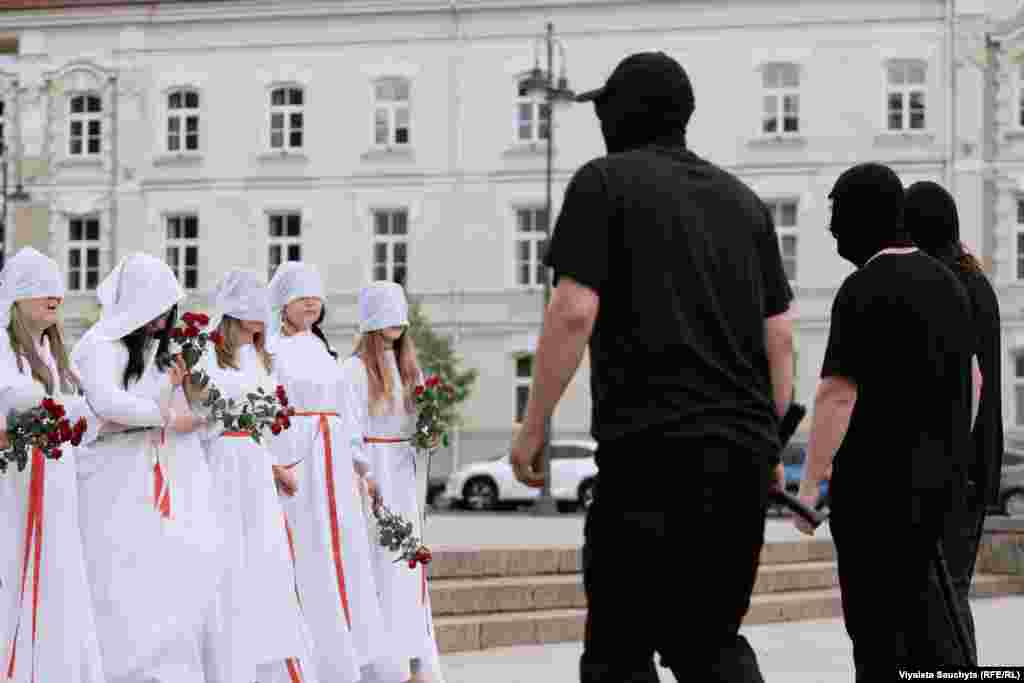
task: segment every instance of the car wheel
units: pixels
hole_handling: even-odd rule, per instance
[[[463,497],[466,507],[473,510],[487,510],[492,509],[496,506],[498,499],[498,493],[496,485],[489,478],[478,477],[468,480],[464,486],[463,493]]]
[[[1024,490],[1013,490],[1006,494],[1003,500],[1003,509],[1006,515],[1011,516],[1024,516]]]
[[[593,502],[596,488],[596,482],[592,478],[581,482],[578,493],[578,498],[579,506],[584,510],[589,509]]]

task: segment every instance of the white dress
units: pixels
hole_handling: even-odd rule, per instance
[[[105,683],[79,528],[76,448],[67,445],[60,460],[35,460],[30,454],[27,468],[19,473],[13,463],[0,478],[0,510],[4,514],[0,530],[0,578],[3,584],[0,596],[0,678],[21,683]],[[38,405],[45,396],[45,388],[33,379],[27,361],[23,362],[24,372],[20,371],[6,331],[0,330],[0,415],[27,410]],[[55,361],[45,343],[37,349],[55,379],[54,399],[63,404],[72,423],[85,416],[91,426],[84,439],[94,438],[98,422],[81,397],[61,394]],[[34,499],[41,507],[41,523],[28,530],[32,482],[42,494]],[[35,531],[42,531],[37,545]],[[40,560],[37,577],[35,561]]]
[[[228,569],[225,581],[221,585],[221,631],[210,636],[218,671],[207,671],[207,683],[226,683],[281,680],[293,683],[316,683],[310,637],[299,607],[284,513],[273,480],[271,456],[265,445],[258,444],[245,433],[225,433],[220,423],[213,423],[203,434],[213,481],[213,498],[220,507]],[[272,395],[278,383],[266,372],[253,345],[246,345],[238,351],[239,370],[219,367],[213,352],[203,358],[204,368],[224,397],[239,400],[259,387]],[[263,439],[280,438],[264,432]]]
[[[366,680],[387,683],[402,683],[411,677],[410,660],[417,659],[427,678],[434,683],[443,683],[434,631],[426,567],[421,565],[411,570],[406,562],[395,562],[395,554],[377,543],[374,533],[375,577],[379,589],[381,606],[389,636],[388,655],[375,665]],[[419,456],[410,443],[365,443],[361,438],[356,444],[356,458],[368,461],[375,476],[385,506],[413,523],[415,534],[423,539],[423,503],[418,492],[425,491],[425,456]],[[409,439],[415,428],[416,416],[405,409],[401,379],[394,352],[389,350],[385,354],[395,391],[394,402],[371,416],[369,409],[369,385],[367,371],[361,359],[356,356],[348,358],[342,366],[348,411],[347,421],[354,424],[361,436],[388,439]]]
[[[337,416],[347,414],[341,404],[340,367],[319,339],[308,333],[277,339],[274,350],[275,371],[297,412],[290,429],[270,443],[278,464],[289,467],[299,482],[296,496],[282,499],[292,528],[296,560],[296,574],[303,611],[313,636],[319,679],[331,683],[351,683],[361,678],[360,669],[381,656],[387,647],[371,562],[371,551],[350,446],[355,436],[351,426]]]
[[[123,390],[122,378],[129,352],[121,341],[84,340],[74,352],[89,404],[102,419],[130,427],[152,428],[145,432],[103,435],[91,447],[81,449],[79,476],[80,512],[83,542],[106,672],[110,683],[204,683],[200,637],[202,624],[213,608],[217,586],[223,577],[222,532],[211,503],[210,475],[197,433],[179,434],[167,429],[161,442],[163,418],[160,405],[172,392],[167,375],[155,370],[151,348],[142,378]],[[169,465],[169,518],[160,513],[155,496],[154,452],[158,447]]]

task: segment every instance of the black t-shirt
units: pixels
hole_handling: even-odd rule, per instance
[[[908,253],[881,253],[845,280],[833,303],[828,341],[821,377],[839,376],[851,379],[857,384],[857,397],[847,433],[834,461],[835,496],[840,489],[860,492],[865,501],[908,500],[915,494],[935,494],[962,491],[970,423],[970,362],[975,339],[966,291],[954,275],[941,263],[920,251]],[[891,510],[899,516],[906,510]]]
[[[982,376],[982,390],[978,413],[972,436],[973,446],[971,453],[973,461],[969,463],[969,476],[978,484],[985,503],[994,506],[998,501],[999,486],[1004,444],[1001,393],[1001,327],[998,297],[985,274],[954,268],[954,273],[967,290],[977,339],[975,349]]]
[[[568,186],[546,259],[557,277],[566,276],[597,292],[601,301],[590,343],[593,436],[600,442],[643,433],[685,439],[719,437],[759,456],[775,457],[780,449],[765,341],[765,318],[785,312],[792,298],[770,214],[754,192],[736,178],[686,150],[653,146],[595,159],[578,170]]]

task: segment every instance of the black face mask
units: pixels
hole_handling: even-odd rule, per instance
[[[865,265],[870,258],[886,247],[911,245],[903,226],[903,188],[898,178],[892,170],[882,165],[869,163],[856,166],[844,172],[836,182],[829,196],[833,201],[830,231],[836,237],[839,255],[859,268]]]
[[[936,183],[928,181],[914,183],[906,190],[905,223],[911,238],[922,250],[950,266],[964,254],[960,239],[958,213],[954,199],[945,189]]]

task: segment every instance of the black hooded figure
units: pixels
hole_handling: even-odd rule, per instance
[[[967,630],[972,654],[976,660],[977,650],[973,618],[970,609],[969,596],[986,510],[997,507],[1004,441],[1002,420],[1000,344],[1001,340],[1000,310],[996,293],[978,262],[963,246],[960,240],[958,213],[953,197],[935,182],[925,181],[912,184],[906,191],[905,222],[912,239],[923,250],[946,265],[965,287],[969,298],[977,342],[975,350],[982,376],[981,394],[969,452],[964,454],[968,476],[967,493],[961,501],[962,507],[951,514],[944,538],[944,546],[961,618]]]
[[[855,388],[853,398],[841,409],[830,403],[817,404],[807,468],[817,471],[822,462],[832,464],[830,528],[836,546],[844,622],[852,640],[857,682],[894,680],[896,667],[920,669],[970,665],[966,634],[957,617],[956,604],[941,541],[949,511],[962,493],[966,478],[961,457],[968,443],[971,408],[970,367],[974,345],[969,304],[964,288],[947,268],[914,246],[906,225],[904,189],[897,175],[885,165],[860,164],[842,173],[829,195],[833,202],[830,230],[836,239],[839,254],[858,268],[841,284],[832,307],[828,340],[821,374],[823,385]]]
[[[617,65],[603,87],[576,98],[593,102],[608,153],[583,164],[569,182],[544,262],[554,271],[556,293],[599,301],[588,336],[592,406],[591,432],[597,444],[598,488],[586,518],[583,564],[588,611],[580,675],[583,683],[657,683],[656,653],[679,680],[763,683],[755,652],[738,630],[748,610],[762,548],[769,488],[779,471],[779,421],[792,396],[792,323],[786,314],[792,298],[770,212],[748,185],[688,149],[686,130],[694,110],[694,92],[683,66],[662,52],[629,55]],[[698,547],[716,545],[715,565],[664,559],[657,549],[674,545],[682,532]]]

